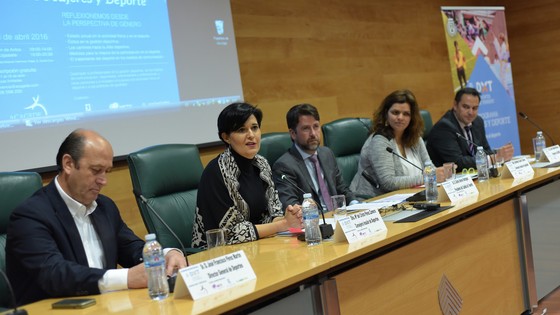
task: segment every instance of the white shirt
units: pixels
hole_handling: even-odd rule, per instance
[[[92,224],[89,216],[94,212],[97,206],[96,200],[91,206],[87,207],[70,197],[61,187],[58,182],[58,175],[55,179],[55,184],[58,191],[69,210],[73,218],[81,238],[87,258],[89,267],[101,269],[105,268],[106,263],[104,253],[100,239]],[[128,273],[128,268],[108,270],[98,282],[99,290],[103,293],[111,291],[127,289]]]
[[[296,144],[295,146],[298,151],[302,157],[303,159],[309,174],[312,180],[313,185],[316,192],[319,192],[319,185],[317,179],[315,167],[314,163],[308,158],[312,156],[304,151]],[[323,210],[324,212],[327,209],[325,201],[323,199],[322,194],[318,194]],[[323,177],[324,179],[324,174],[322,170],[320,170]],[[318,160],[317,154],[316,151],[313,155],[315,155]]]
[[[425,164],[422,160],[421,162],[421,158],[420,154],[414,151],[409,148],[405,148],[405,154],[403,154],[400,150],[398,145],[396,146],[398,154],[404,157],[405,155],[407,160],[408,160],[415,165],[419,165],[421,166]],[[403,171],[404,175],[413,176],[422,175],[423,172],[416,167],[405,161],[401,161],[401,164],[403,168]]]

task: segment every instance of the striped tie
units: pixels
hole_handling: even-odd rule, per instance
[[[467,137],[469,140],[468,146],[470,155],[473,156],[475,155],[475,148],[471,131],[471,126],[465,126],[464,128],[467,134]]]

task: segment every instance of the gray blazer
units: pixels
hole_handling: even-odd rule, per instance
[[[293,144],[292,147],[275,162],[272,169],[274,181],[279,194],[279,197],[284,209],[289,205],[297,204],[301,204],[303,200],[303,192],[285,180],[281,179],[282,175],[286,175],[289,179],[297,184],[299,188],[306,192],[312,193],[314,200],[320,205],[319,193],[315,189],[311,178],[301,155]],[[347,204],[356,199],[353,193],[344,182],[333,153],[328,147],[320,146],[317,150],[318,158],[331,196],[341,194],[345,195]]]
[[[350,189],[360,196],[375,196],[400,189],[409,188],[423,184],[423,177],[420,172],[416,175],[404,175],[402,163],[408,163],[398,157],[388,152],[385,148],[390,147],[397,153],[396,143],[393,139],[389,140],[384,136],[377,134],[373,134],[368,137],[361,150],[358,170],[351,183]],[[412,151],[419,153],[422,163],[419,167],[424,168],[424,162],[430,159],[423,140],[420,137],[417,143],[412,149]]]

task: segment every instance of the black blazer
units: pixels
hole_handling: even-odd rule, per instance
[[[312,193],[313,199],[320,205],[319,193],[315,189],[310,175],[303,159],[296,147],[292,145],[289,150],[280,157],[273,165],[273,178],[279,194],[279,198],[284,209],[289,205],[300,204],[303,202],[303,192],[288,182],[281,179],[281,175],[285,175],[290,179],[297,184],[299,188],[306,192]],[[356,198],[344,182],[333,152],[327,147],[321,146],[317,148],[318,159],[320,164],[331,196],[339,194],[344,194],[348,203]]]
[[[448,110],[442,117],[432,128],[427,140],[427,149],[433,163],[437,166],[441,166],[447,162],[454,162],[458,167],[459,172],[464,168],[476,168],[475,157],[471,156],[469,150],[469,145],[466,140],[457,136],[457,133],[463,135],[463,131],[452,110]],[[484,147],[487,152],[491,150],[490,146],[487,140],[485,130],[483,119],[478,115],[472,123],[471,132],[473,138],[473,142]]]
[[[53,180],[23,203],[11,214],[7,233],[6,256],[7,273],[15,292],[17,303],[21,305],[47,298],[69,296],[90,295],[99,293],[98,281],[108,269],[115,269],[118,264],[124,267],[133,267],[142,261],[142,252],[144,241],[137,237],[124,223],[114,202],[106,196],[99,195],[96,210],[90,215],[93,225],[99,236],[104,250],[106,265],[104,269],[90,268],[80,236],[71,214],[57,190]]]

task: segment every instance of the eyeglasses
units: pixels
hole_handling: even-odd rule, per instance
[[[464,175],[473,175],[477,174],[477,170],[471,167],[472,168],[465,169],[467,168],[462,169],[462,172],[460,172]]]
[[[399,203],[390,206],[386,206],[379,209],[378,210],[381,216],[382,217],[383,217],[394,214],[403,211],[415,210],[414,209],[411,204],[407,203]]]

